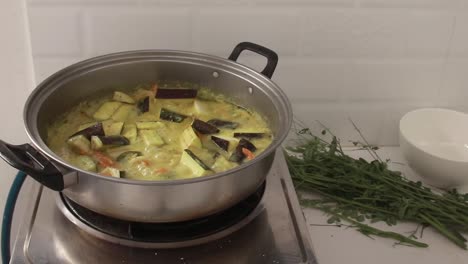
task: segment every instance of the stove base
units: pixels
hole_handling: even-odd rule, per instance
[[[54,201],[57,197],[56,193],[42,187],[34,181],[28,179],[20,196],[20,203],[17,208],[17,215],[22,215],[23,222],[18,226],[18,235],[13,249],[11,263],[17,264],[30,263],[58,263],[62,264],[81,263],[139,263],[180,263],[202,264],[219,263],[233,264],[246,263],[271,263],[275,264],[284,263],[316,263],[309,239],[309,235],[282,152],[278,151],[271,171],[267,178],[267,182],[264,196],[251,221],[237,231],[222,237],[222,233],[217,239],[200,245],[181,248],[165,249],[143,248],[136,245],[124,245],[103,240],[89,234],[78,227],[62,214]]]

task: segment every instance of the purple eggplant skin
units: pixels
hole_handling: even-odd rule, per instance
[[[249,141],[243,138],[239,141],[239,142],[235,150],[229,159],[229,161],[240,163],[245,159],[245,156],[242,150],[244,147],[252,152],[256,151],[256,146]]]
[[[234,133],[234,137],[239,138],[244,138],[248,139],[257,138],[261,138],[265,136],[265,133]]]
[[[204,169],[206,170],[210,170],[212,169],[208,166],[199,158],[190,150],[188,149],[183,150],[194,160]]]
[[[118,146],[129,145],[130,143],[129,139],[123,136],[117,135],[114,135],[110,136],[100,136],[99,138],[105,146],[106,145],[111,145]]]
[[[178,123],[180,123],[187,118],[187,116],[170,111],[166,109],[162,108],[160,114],[160,119],[161,119]]]
[[[192,124],[192,127],[197,131],[202,134],[214,134],[219,132],[219,129],[216,127],[203,121],[196,119],[195,119]]]
[[[228,121],[217,119],[212,119],[208,121],[207,122],[207,123],[219,128],[221,128],[236,129],[239,125],[239,123],[235,122]]]
[[[138,103],[138,107],[141,112],[144,113],[149,111],[149,96],[148,96],[143,99],[143,100]]]
[[[195,98],[197,95],[198,90],[192,89],[176,89],[158,88],[155,97],[161,99],[184,99]]]
[[[93,136],[103,136],[105,135],[102,123],[98,123],[92,126],[86,128],[75,133],[68,138],[71,138],[75,136],[80,135],[81,135],[85,136],[89,141],[92,135]]]
[[[224,150],[227,151],[229,146],[229,141],[215,136],[211,136],[211,140],[219,147]]]

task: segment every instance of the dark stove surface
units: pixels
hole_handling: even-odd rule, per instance
[[[221,212],[205,217],[188,221],[169,223],[142,223],[125,221],[105,216],[92,211],[77,204],[60,193],[59,201],[65,205],[66,210],[68,210],[78,219],[90,227],[96,230],[115,237],[136,241],[155,243],[173,243],[206,237],[225,230],[238,223],[251,214],[260,202],[265,191],[266,183],[263,183],[256,192],[237,204]]]
[[[232,264],[269,263],[273,264],[288,263],[316,263],[310,242],[310,238],[302,212],[300,208],[282,152],[278,151],[271,171],[267,178],[264,196],[259,205],[255,208],[256,214],[252,221],[233,233],[213,241],[194,246],[179,248],[165,249],[145,248],[109,242],[91,235],[86,232],[75,223],[71,221],[61,212],[56,204],[57,193],[42,187],[32,180],[28,179],[20,195],[15,220],[19,223],[16,241],[13,248],[11,263],[18,264],[31,263],[66,264],[77,263],[106,264],[133,263],[137,264],[152,263],[158,263],[169,264],[173,263],[208,264],[215,263]]]

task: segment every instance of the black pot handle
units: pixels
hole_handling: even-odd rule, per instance
[[[249,42],[242,42],[237,45],[234,49],[231,54],[228,58],[229,60],[236,61],[241,53],[241,52],[245,50],[249,50],[262,55],[267,58],[267,64],[261,73],[269,78],[271,78],[274,72],[278,62],[278,57],[277,53],[267,48],[257,44]]]
[[[6,161],[10,165],[24,172],[42,184],[55,191],[62,191],[64,188],[64,183],[63,174],[46,158],[29,144],[16,145],[12,145],[0,140],[0,157]]]

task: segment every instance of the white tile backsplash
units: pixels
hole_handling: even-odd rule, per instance
[[[98,10],[91,12],[85,14],[84,31],[85,38],[86,56],[100,55],[111,52],[139,49],[175,49],[186,50],[191,48],[191,42],[190,19],[188,9],[182,8],[146,8],[142,9],[138,8],[99,8]]]
[[[29,16],[31,36],[31,40],[34,51],[34,55],[45,56],[62,56],[77,55],[81,53],[81,43],[82,45],[81,37],[80,18],[78,10],[65,8],[31,8],[29,12]]]
[[[426,9],[431,8],[437,9],[444,8],[457,8],[460,4],[460,0],[361,0],[361,7],[369,7],[392,8],[422,8]]]
[[[351,101],[371,102],[376,101],[382,102],[393,101],[397,103],[412,101],[417,102],[436,102],[441,80],[443,65],[437,62],[415,62],[376,62],[356,63],[350,64],[343,78],[348,88],[343,89],[344,99]]]
[[[82,60],[82,57],[55,57],[43,56],[39,56],[34,59],[34,65],[36,78],[39,82],[45,79],[54,73],[62,69],[63,68]]]
[[[294,29],[300,28],[298,17],[298,10],[287,8],[276,8],[272,9],[263,7],[257,7],[243,6],[245,7],[227,8],[218,7],[220,8],[201,9],[196,15],[195,22],[196,28],[194,29],[195,47],[202,52],[224,55],[230,52],[234,46],[242,40],[246,40],[266,46],[274,50],[283,55],[295,55],[298,49],[299,35],[299,31]]]
[[[178,49],[202,52],[227,57],[236,44],[243,41],[257,42],[278,52],[280,59],[273,79],[289,96],[293,104],[296,116],[310,124],[315,119],[322,121],[346,141],[355,134],[347,119],[351,117],[358,124],[369,139],[375,143],[390,145],[398,144],[398,120],[405,112],[419,107],[442,106],[468,111],[468,103],[464,102],[468,84],[468,25],[467,0],[198,0],[28,0],[33,42],[34,61],[38,82],[59,69],[79,60],[106,53],[134,49]],[[254,54],[245,53],[240,62],[259,70],[264,66],[264,59]]]

